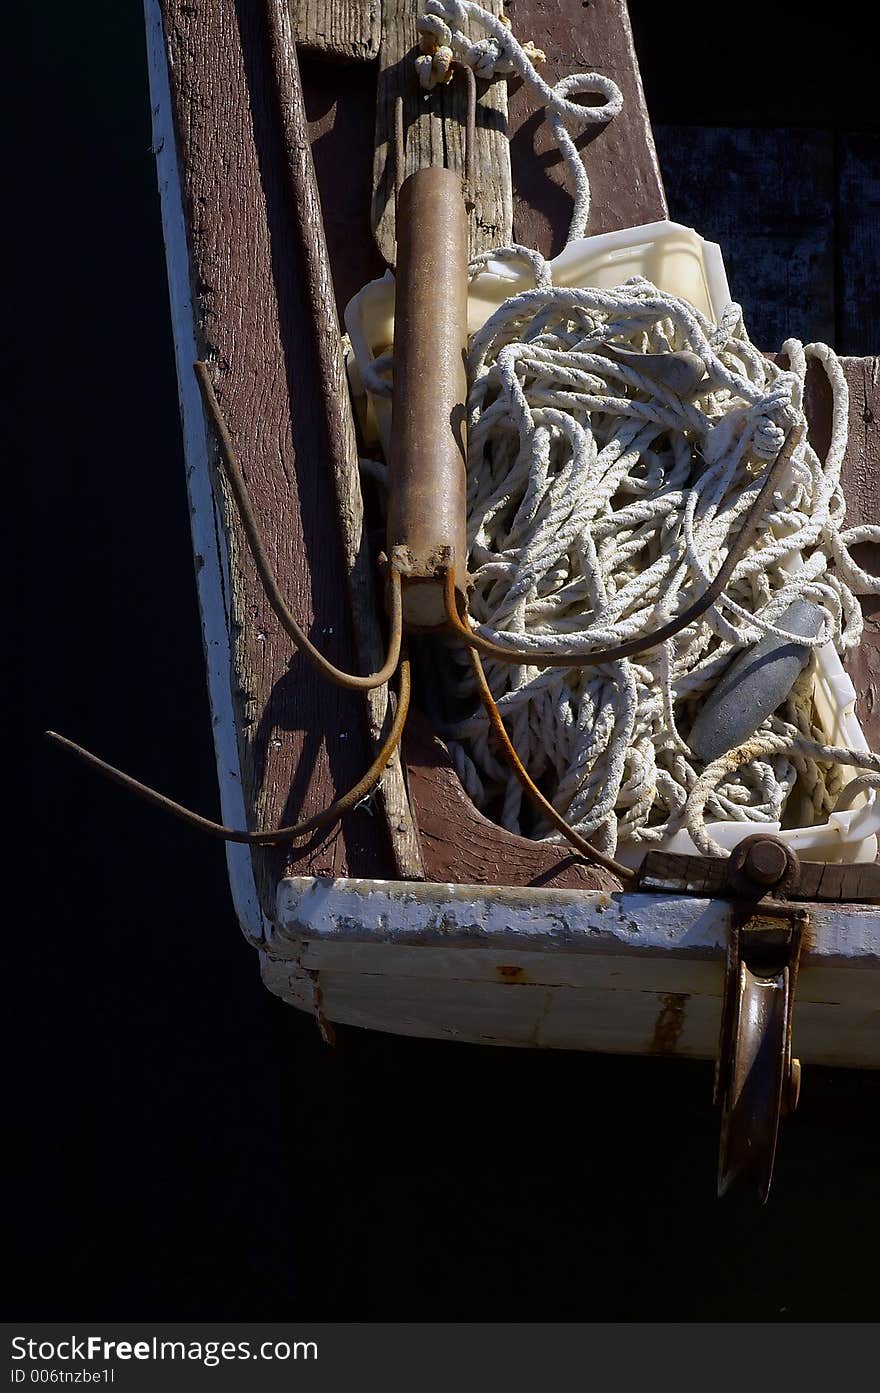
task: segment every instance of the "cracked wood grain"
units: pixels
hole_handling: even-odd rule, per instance
[[[381,23],[381,0],[288,0],[296,43],[308,51],[317,52],[326,58],[349,62],[373,60],[378,53]]]
[[[373,210],[373,232],[382,255],[389,265],[394,265],[396,241],[394,198],[395,166],[394,135],[394,106],[397,95],[403,97],[406,150],[405,176],[427,165],[445,165],[464,172],[465,150],[466,87],[461,73],[450,84],[426,93],[419,87],[413,64],[417,51],[416,18],[423,7],[419,0],[383,0],[379,74],[376,104]],[[512,204],[507,129],[507,90],[505,82],[478,83],[475,151],[475,206],[469,218],[471,256],[511,240]],[[503,13],[500,0],[486,0],[486,7],[496,14]]]
[[[845,527],[880,522],[880,358],[841,358],[850,393],[848,446],[841,473],[841,482],[847,505]],[[870,749],[880,751],[880,596],[860,596],[865,623],[862,639],[858,647],[847,651],[843,663],[856,689],[856,713]],[[810,423],[810,438],[821,458],[827,450],[830,438],[831,394],[825,374],[818,365],[811,365],[808,371],[805,405]],[[866,570],[874,574],[880,573],[880,547],[870,542],[854,547],[854,559]]]

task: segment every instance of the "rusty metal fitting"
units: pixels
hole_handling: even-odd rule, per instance
[[[398,256],[395,288],[394,371],[386,549],[405,579],[403,599],[406,627],[428,628],[444,626],[446,619],[443,586],[446,568],[452,565],[465,584],[467,559],[465,433],[468,231],[459,175],[438,166],[418,170],[402,184],[398,205]]]
[[[795,891],[800,879],[800,864],[796,853],[781,838],[766,834],[757,834],[746,838],[735,847],[730,858],[731,877],[742,894],[757,897],[771,890],[777,894]]]
[[[787,871],[789,862],[783,847],[769,839],[762,839],[753,844],[748,850],[743,869],[754,881],[769,887],[779,883]]]
[[[716,1079],[716,1101],[723,1107],[719,1154],[718,1193],[723,1196],[733,1185],[748,1180],[755,1186],[762,1202],[766,1202],[772,1178],[780,1119],[796,1110],[800,1090],[801,1072],[799,1060],[792,1057],[791,1046],[795,988],[803,939],[811,921],[807,910],[773,903],[735,909],[728,950],[722,1009],[722,1023]]]

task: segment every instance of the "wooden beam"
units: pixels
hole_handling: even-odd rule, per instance
[[[320,53],[322,57],[347,62],[372,60],[378,55],[381,21],[381,0],[289,0],[293,28],[296,44],[308,51]]]
[[[389,265],[394,265],[396,240],[394,200],[395,171],[394,110],[397,95],[403,97],[406,150],[405,176],[426,165],[444,165],[464,172],[465,153],[466,87],[461,73],[450,84],[426,93],[420,88],[414,68],[417,46],[416,18],[423,8],[421,0],[383,0],[382,26],[376,106],[373,211],[373,229],[379,249]],[[475,149],[475,206],[469,220],[471,255],[485,251],[511,240],[512,206],[507,126],[507,87],[504,81],[479,83]],[[502,0],[486,0],[486,7],[496,14],[502,13]]]
[[[662,895],[673,892],[705,896],[729,896],[743,893],[741,882],[738,887],[730,875],[731,863],[729,857],[705,857],[649,851],[640,870],[639,889]],[[797,884],[786,889],[784,897],[788,900],[834,902],[843,904],[862,903],[880,903],[880,865],[873,863],[820,863],[802,860]]]
[[[188,225],[188,276],[196,297],[191,310],[198,352],[216,364],[220,402],[242,459],[271,560],[298,621],[339,665],[354,670],[358,662],[351,617],[349,581],[353,559],[361,550],[360,491],[329,471],[324,382],[312,334],[323,333],[331,353],[337,329],[328,303],[322,329],[312,325],[313,286],[302,237],[320,235],[318,195],[311,227],[304,230],[294,219],[264,6],[237,7],[234,0],[203,0],[198,9],[180,0],[160,0],[168,63],[180,201]],[[365,705],[361,696],[323,682],[303,659],[294,656],[267,603],[247,552],[238,520],[220,487],[218,530],[208,518],[200,526],[216,539],[218,580],[212,604],[225,607],[232,655],[231,694],[245,803],[251,826],[272,827],[318,811],[360,776],[373,754]],[[291,852],[296,865],[326,874],[373,873],[379,864],[400,875],[387,819],[373,808],[356,812]],[[283,854],[271,851],[253,856],[263,910],[270,913]],[[344,387],[333,398],[349,435],[349,471],[356,470],[356,454]],[[204,464],[188,452],[188,472],[193,490]],[[221,783],[240,774],[220,764]],[[191,363],[178,361],[181,382],[191,373]],[[340,488],[349,498],[340,511]],[[402,789],[400,768],[392,774]]]
[[[382,276],[386,268],[373,237],[370,215],[372,194],[374,118],[377,70],[376,64],[350,64],[341,83],[339,66],[325,61],[318,55],[301,52],[299,57],[310,139],[320,194],[324,227],[340,320],[348,301],[371,280]]]
[[[164,26],[158,0],[146,0],[145,14],[153,141],[159,189],[184,453],[186,463],[192,544],[196,565],[196,581],[220,795],[221,816],[228,825],[246,826],[249,815],[249,789],[245,789],[238,735],[238,711],[232,697],[230,678],[233,664],[228,581],[228,552],[223,540],[221,515],[212,491],[210,459],[201,400],[191,365],[200,352],[192,294],[190,253],[176,145]],[[261,903],[250,853],[245,846],[228,844],[226,854],[233,906],[244,935],[253,942],[261,941],[267,929],[266,902]]]
[[[841,362],[849,389],[849,441],[841,473],[841,483],[847,505],[846,527],[880,521],[880,359],[874,358],[843,358]],[[843,662],[856,690],[856,714],[870,749],[880,749],[880,596],[866,595],[859,598],[866,623],[860,645],[844,653]],[[820,365],[811,365],[808,371],[805,404],[810,426],[810,439],[821,458],[828,449],[831,424],[831,390]],[[862,567],[875,574],[880,573],[880,545],[865,543],[855,548],[855,558]]]

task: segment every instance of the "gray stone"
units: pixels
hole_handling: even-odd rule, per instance
[[[811,650],[807,645],[786,641],[769,634],[736,656],[700,709],[688,739],[689,747],[698,760],[709,764],[753,735],[762,722],[787,698],[797,678],[809,660]],[[776,620],[776,626],[800,637],[815,638],[821,629],[825,614],[821,607],[808,600],[796,600]]]

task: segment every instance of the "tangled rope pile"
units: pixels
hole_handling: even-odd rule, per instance
[[[637,277],[612,291],[555,287],[549,264],[534,250],[510,245],[472,263],[472,280],[495,258],[525,260],[536,286],[507,300],[471,340],[468,367],[468,495],[470,611],[482,636],[524,648],[591,651],[649,632],[684,612],[716,574],[788,433],[797,433],[791,464],[721,598],[701,618],[639,658],[581,670],[486,662],[488,682],[520,759],[570,825],[604,852],[663,841],[683,827],[703,854],[725,854],[706,828],[706,819],[778,824],[796,784],[816,822],[878,780],[880,756],[829,745],[817,725],[809,668],[798,679],[783,708],[763,722],[752,738],[705,767],[693,756],[686,739],[697,710],[736,654],[766,633],[789,638],[778,622],[792,601],[803,596],[822,606],[826,621],[810,647],[833,642],[840,652],[860,641],[863,619],[854,592],[880,589],[850,556],[853,544],[880,539],[880,527],[843,528],[845,506],[839,478],[847,440],[848,388],[840,363],[827,345],[785,342],[786,369],[764,358],[749,341],[739,307],[731,304],[716,327],[684,301]],[[608,121],[623,105],[618,87],[598,74],[574,75],[550,88],[534,70],[535,49],[522,47],[506,25],[469,0],[428,0],[418,72],[424,87],[445,80],[453,61],[468,62],[482,76],[513,70],[540,93],[575,186],[575,208],[569,238],[583,234],[589,208],[589,183],[564,122]],[[457,770],[475,803],[513,831],[541,839],[557,835],[523,803],[523,789],[493,745],[487,714],[481,707],[446,731]],[[824,462],[808,443],[802,397],[809,360],[822,364],[834,393],[831,442]],[[646,355],[687,351],[700,359],[704,376],[678,392],[658,378],[650,356],[634,361],[619,349]],[[604,107],[579,107],[569,96],[589,91],[605,96]],[[873,771],[843,792],[842,765]],[[460,668],[458,694],[469,703],[474,693],[471,669]],[[388,391],[380,376],[391,366],[388,356],[373,365],[370,389]],[[474,43],[465,32],[470,21],[487,33]]]
[[[507,301],[472,339],[469,357],[468,437],[470,610],[483,636],[527,647],[587,652],[651,631],[688,608],[718,571],[788,431],[800,433],[788,478],[772,497],[751,544],[718,603],[681,633],[638,659],[571,671],[486,662],[487,678],[519,756],[569,823],[610,855],[623,843],[657,843],[684,826],[703,854],[722,854],[704,819],[778,823],[796,781],[812,800],[813,820],[824,820],[841,790],[840,764],[880,771],[878,756],[831,746],[816,727],[809,670],[796,684],[783,711],[769,718],[749,741],[704,768],[693,756],[685,739],[696,711],[736,653],[766,632],[786,637],[777,620],[801,595],[821,604],[827,620],[811,647],[833,640],[842,651],[860,641],[862,614],[853,592],[880,588],[851,558],[849,547],[880,536],[878,527],[841,528],[845,506],[839,482],[847,435],[848,386],[836,356],[825,345],[786,342],[787,370],[765,359],[749,342],[738,306],[730,306],[720,326],[712,327],[687,303],[638,278],[611,292],[553,287],[548,266],[529,253],[538,286]],[[478,807],[498,806],[502,825],[538,838],[550,834],[548,825],[523,823],[522,789],[492,746],[487,718],[481,709],[449,731],[459,773]],[[806,440],[802,390],[809,359],[822,363],[834,397],[831,446],[823,462]],[[614,359],[620,346],[648,355],[687,350],[699,356],[706,375],[691,393],[681,396],[652,377],[652,360]],[[470,673],[462,669],[461,692],[471,692]]]

